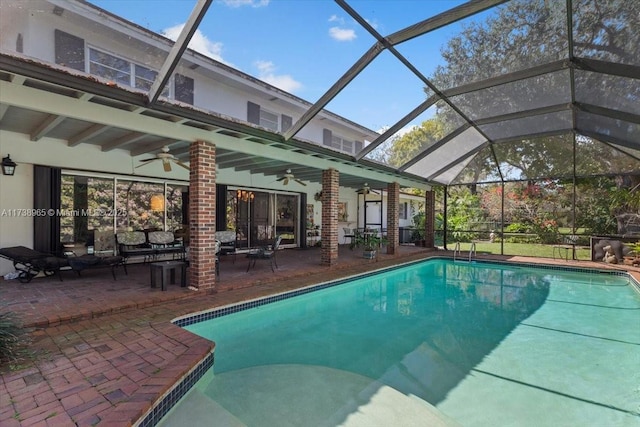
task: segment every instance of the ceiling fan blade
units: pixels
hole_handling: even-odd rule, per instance
[[[276,179],[276,181],[281,181],[286,179],[287,178],[283,176],[283,177]]]
[[[178,160],[175,160],[175,163],[180,166],[188,170],[190,170],[190,167],[184,163]]]
[[[171,167],[170,163],[167,161],[165,162],[163,162],[163,167],[165,172],[170,172],[172,170]]]
[[[306,186],[306,184],[300,180],[299,179],[295,179],[295,181],[303,186]]]
[[[288,185],[289,181],[289,179],[290,178],[286,177],[285,176],[283,184],[286,185]]]
[[[138,160],[141,162],[149,162],[155,160],[157,160],[157,157],[152,158]]]
[[[147,162],[143,163],[137,166],[134,167],[137,168],[148,165],[150,163],[145,163]]]

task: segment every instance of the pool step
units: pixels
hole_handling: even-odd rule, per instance
[[[443,414],[436,408],[423,400],[406,395],[389,386],[361,375],[321,366],[288,364],[252,367],[215,375],[212,381],[193,392],[164,419],[172,421],[162,426],[184,425],[191,427],[206,426],[243,426],[280,427],[309,425],[354,427],[389,426],[393,427],[424,425],[432,427],[451,427],[460,425]]]

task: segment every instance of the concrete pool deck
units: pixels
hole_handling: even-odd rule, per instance
[[[213,343],[190,333],[170,323],[171,319],[193,312],[221,306],[357,274],[431,256],[450,256],[445,250],[435,252],[411,246],[401,246],[400,253],[394,256],[380,255],[378,261],[364,260],[357,251],[340,248],[340,262],[333,268],[319,266],[319,252],[316,248],[305,250],[286,250],[278,256],[279,269],[273,274],[267,264],[258,265],[250,274],[246,274],[246,261],[240,258],[234,263],[231,258],[222,260],[217,293],[194,292],[171,284],[165,292],[150,287],[148,265],[129,266],[129,275],[118,272],[118,280],[113,281],[108,271],[88,271],[79,278],[66,271],[63,283],[55,277],[36,279],[27,285],[12,281],[0,282],[3,309],[17,313],[27,327],[31,327],[33,341],[29,347],[34,359],[13,370],[3,367],[0,382],[0,426],[92,426],[131,426],[169,389],[212,350]],[[629,270],[640,282],[640,268],[611,266],[600,263],[519,257],[478,255],[478,259],[491,259],[590,268],[611,268]]]

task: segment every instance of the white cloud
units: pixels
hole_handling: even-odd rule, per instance
[[[222,52],[223,44],[220,42],[214,42],[210,40],[198,29],[194,34],[189,43],[188,47],[196,51],[213,59],[231,66],[232,65],[222,58]],[[184,26],[184,23],[163,30],[162,33],[166,37],[175,41],[180,34]]]
[[[302,88],[302,84],[289,75],[279,75],[275,74],[276,66],[270,61],[258,60],[254,64],[258,71],[258,77],[262,80],[278,88],[287,92],[293,93],[298,89]]]
[[[254,64],[262,76],[262,74],[267,74],[272,73],[275,69],[275,65],[270,61],[257,60]]]
[[[342,25],[344,25],[345,22],[343,18],[339,17],[336,15],[332,15],[329,19],[328,21],[331,22],[336,22]]]
[[[410,125],[402,128],[392,135],[388,140],[392,140],[396,138],[399,138],[412,131],[413,131],[419,127],[415,125]],[[386,125],[376,131],[380,134],[382,134],[387,131],[390,127],[390,126]]]
[[[354,30],[336,27],[331,27],[329,30],[329,34],[332,39],[339,41],[352,41],[357,37]]]
[[[270,2],[270,0],[222,0],[222,3],[230,7],[236,8],[244,6],[250,6],[255,8],[267,6]]]
[[[401,137],[408,133],[413,131],[419,128],[419,126],[415,125],[409,125],[411,126],[406,126],[397,131],[393,136],[396,137]]]

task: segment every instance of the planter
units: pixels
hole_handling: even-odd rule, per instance
[[[368,259],[372,259],[376,258],[376,255],[377,251],[375,250],[364,250],[363,253],[363,258]]]

